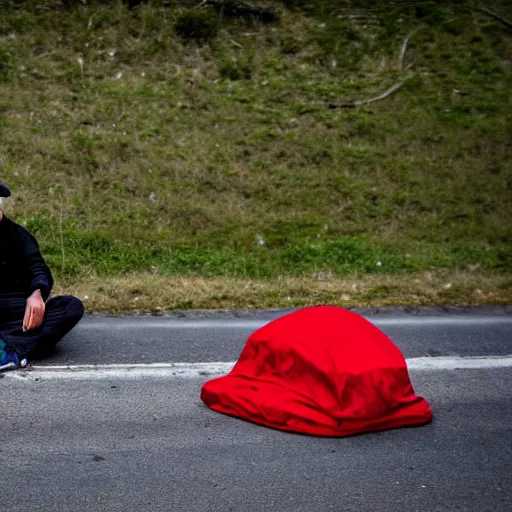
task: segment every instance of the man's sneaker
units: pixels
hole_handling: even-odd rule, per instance
[[[0,339],[0,372],[3,371],[15,369],[21,367],[20,361],[18,356],[16,353],[8,351],[6,344],[4,340]]]

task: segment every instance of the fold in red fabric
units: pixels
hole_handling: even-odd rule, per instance
[[[426,400],[414,393],[403,354],[384,333],[360,315],[338,307],[321,306],[301,309],[270,322],[250,335],[237,363],[228,375],[208,381],[202,387],[201,398],[207,406],[218,412],[276,429],[303,434],[340,437],[393,428],[422,425],[432,420],[432,412]]]

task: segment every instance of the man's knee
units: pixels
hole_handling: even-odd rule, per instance
[[[69,295],[62,295],[53,297],[47,301],[47,309],[51,309],[60,310],[65,317],[70,321],[72,321],[77,324],[84,315],[84,307],[82,301],[76,297]]]
[[[83,316],[85,311],[84,306],[81,300],[76,297],[72,296],[67,296],[69,300],[68,309],[76,322],[80,321]]]

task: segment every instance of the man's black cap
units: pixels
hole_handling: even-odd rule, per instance
[[[0,184],[0,197],[10,197],[11,193],[8,187],[2,184]]]

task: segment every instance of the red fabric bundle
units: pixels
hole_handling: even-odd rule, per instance
[[[345,436],[380,430],[425,424],[432,420],[432,412],[426,400],[416,395],[411,384],[405,360],[400,351],[386,335],[358,314],[336,307],[322,306],[301,309],[273,321],[254,332],[248,339],[238,362],[228,375],[208,381],[202,386],[201,399],[213,410],[249,421],[285,431],[321,436]]]

